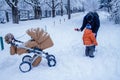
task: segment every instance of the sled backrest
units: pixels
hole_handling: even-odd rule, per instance
[[[53,46],[53,41],[51,39],[49,34],[42,29],[38,28],[33,29],[32,27],[30,30],[29,28],[26,32],[33,40],[26,43],[26,46],[29,47],[31,47],[29,46],[35,47],[33,46],[32,45],[36,45],[34,46],[37,47],[41,49],[42,49],[42,50],[50,47]],[[32,44],[33,43],[35,44]],[[30,44],[31,44],[31,45],[30,45]]]

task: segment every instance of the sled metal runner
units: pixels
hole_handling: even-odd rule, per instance
[[[55,56],[47,53],[36,47],[34,48],[29,48],[22,45],[18,45],[16,42],[20,43],[24,43],[15,39],[14,39],[9,43],[12,45],[17,47],[18,48],[22,48],[26,49],[28,53],[34,53],[35,56],[33,57],[29,55],[25,55],[22,59],[22,61],[20,65],[19,66],[20,71],[26,73],[24,72],[29,72],[33,67],[32,63],[37,59],[35,58],[41,57],[46,59],[47,61],[48,66],[50,67],[54,67],[56,65],[56,61]]]

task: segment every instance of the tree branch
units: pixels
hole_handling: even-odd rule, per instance
[[[61,4],[59,3],[58,2],[55,6],[55,8],[59,5]]]
[[[34,7],[35,4],[31,3],[34,1],[31,0],[31,2],[29,2],[25,0],[23,1],[25,2],[33,7]]]
[[[52,7],[48,2],[45,2],[51,9]]]
[[[5,0],[7,4],[11,7],[14,7],[12,6],[17,7],[18,1],[19,0],[14,0],[16,1],[12,2],[9,0]]]
[[[14,5],[9,1],[11,0],[5,0],[7,4],[11,7]]]

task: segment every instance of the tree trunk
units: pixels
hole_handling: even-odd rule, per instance
[[[63,16],[63,5],[61,5],[61,16]]]
[[[61,0],[61,16],[63,16],[63,1]]]
[[[13,6],[12,7],[12,15],[13,23],[14,23],[18,24],[19,22],[19,21],[18,8]]]
[[[45,15],[46,19],[48,16],[48,12],[49,11],[45,10]]]
[[[71,19],[71,13],[70,4],[70,0],[68,0],[68,4],[67,2],[68,6],[68,19]]]
[[[52,0],[52,17],[55,17],[55,4],[54,0]]]
[[[34,9],[34,18],[37,19],[41,19],[42,14],[41,7],[39,6],[35,6]]]
[[[6,17],[6,21],[9,22],[9,18],[8,13],[9,12],[5,11]]]
[[[55,17],[55,9],[52,9],[52,17]]]

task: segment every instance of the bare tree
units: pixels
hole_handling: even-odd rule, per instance
[[[38,0],[24,0],[25,2],[32,6],[32,7],[34,11],[34,18],[37,19],[41,19],[42,15],[42,11],[41,8],[40,4],[41,6],[40,1]]]
[[[49,2],[45,0],[46,4],[52,9],[52,17],[55,17],[55,10],[57,6],[60,5],[60,2],[56,3],[57,0],[53,0]],[[56,4],[55,4],[56,3]]]
[[[19,21],[18,8],[17,6],[18,2],[18,0],[5,0],[7,4],[11,7],[12,11],[12,15],[13,23],[17,23],[18,25]]]
[[[110,20],[114,20],[115,24],[120,24],[120,0],[114,0],[111,2],[112,6],[112,11],[110,12],[111,16],[110,15]]]
[[[107,8],[107,10],[109,13],[112,9],[112,4],[110,3],[114,0],[100,0],[100,9],[105,8]]]

